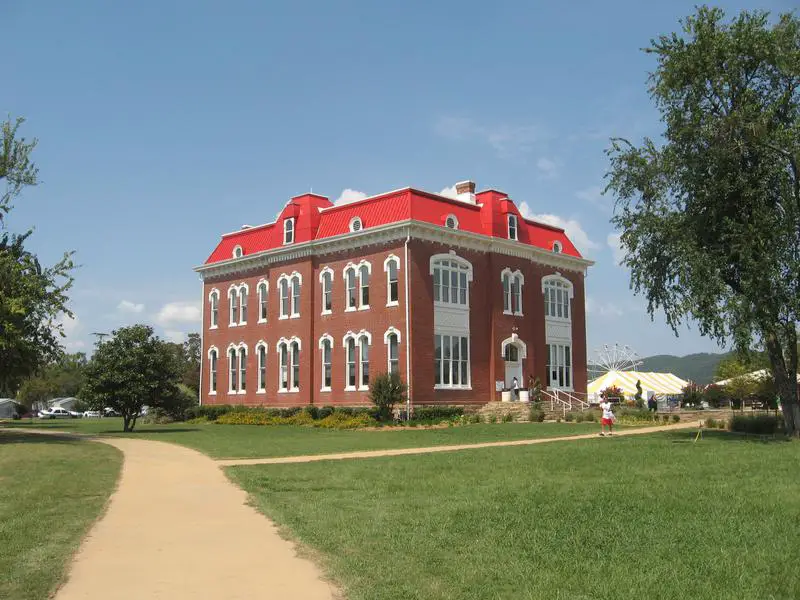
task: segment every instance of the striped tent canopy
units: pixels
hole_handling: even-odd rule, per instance
[[[644,372],[630,371],[610,371],[589,383],[587,391],[590,397],[599,397],[600,392],[609,387],[613,386],[620,387],[627,397],[633,397],[636,393],[636,382],[640,380],[644,399],[651,395],[680,395],[683,389],[689,382],[678,377],[671,373]]]

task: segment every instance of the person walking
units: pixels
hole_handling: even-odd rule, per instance
[[[516,377],[514,377],[512,383],[512,388],[515,402],[519,400],[519,383]]]
[[[613,435],[613,424],[615,417],[612,408],[612,403],[607,399],[599,404],[602,410],[601,427],[600,436],[605,436],[606,427],[608,427],[608,434],[609,436]]]

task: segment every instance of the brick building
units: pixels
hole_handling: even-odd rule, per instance
[[[355,405],[367,403],[370,376],[396,369],[409,385],[409,395],[413,404],[482,404],[497,398],[496,382],[510,383],[515,376],[523,386],[531,374],[549,386],[585,393],[587,384],[584,276],[591,262],[582,258],[563,230],[523,218],[512,200],[500,191],[488,190],[476,194],[473,182],[458,183],[456,199],[407,188],[338,206],[315,193],[292,197],[274,222],[225,234],[199,272],[203,281],[203,355],[201,403],[275,406],[314,405]]]

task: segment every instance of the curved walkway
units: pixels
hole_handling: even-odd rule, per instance
[[[238,459],[220,459],[215,462],[222,467],[270,464],[303,463],[320,461],[407,455],[510,446],[523,446],[563,441],[568,441],[598,438],[600,434],[596,433],[567,436],[469,444],[422,447],[351,452],[331,454],[291,456],[285,457]],[[613,437],[636,435],[664,431],[678,430],[698,427],[698,421],[692,421],[668,425],[615,430]]]
[[[92,528],[71,565],[67,581],[56,594],[56,600],[182,600],[194,599],[235,600],[265,599],[331,600],[337,596],[336,590],[322,579],[321,573],[311,561],[297,557],[294,545],[281,538],[272,522],[247,505],[247,494],[227,480],[216,462],[193,450],[164,442],[108,438],[101,441],[115,446],[124,452],[124,463],[118,488],[112,497],[106,513]]]

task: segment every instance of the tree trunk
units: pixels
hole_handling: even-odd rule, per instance
[[[130,425],[130,421],[131,423],[130,417],[124,414],[123,419],[123,432],[128,432],[131,430]]]
[[[134,415],[132,418],[131,416],[129,432],[133,432],[134,429],[136,424],[137,419],[137,415]]]
[[[797,379],[797,361],[796,336],[793,323],[791,332],[785,332],[788,338],[787,343],[789,356],[787,361],[779,337],[772,331],[765,336],[765,345],[769,356],[772,373],[781,403],[785,426],[786,435],[796,437],[800,436],[800,406],[798,406]]]

